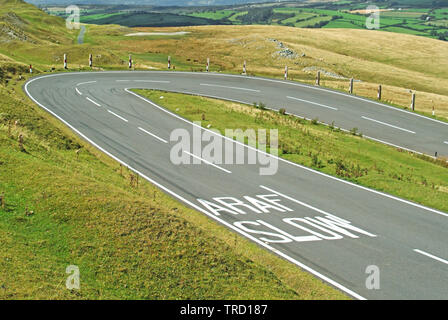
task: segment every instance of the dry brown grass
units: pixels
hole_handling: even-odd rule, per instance
[[[153,53],[171,55],[186,63],[187,59],[198,60],[197,69],[204,69],[206,58],[210,57],[212,65],[219,70],[238,73],[242,71],[243,60],[247,60],[247,67],[250,74],[282,77],[284,65],[288,64],[290,79],[313,82],[316,74],[302,70],[306,67],[313,67],[341,75],[347,78],[353,77],[363,82],[355,82],[355,93],[376,99],[377,84],[383,84],[383,99],[396,105],[410,106],[410,89],[417,92],[417,110],[430,113],[434,103],[437,116],[448,117],[448,43],[441,41],[416,36],[375,31],[339,29],[302,29],[272,26],[202,26],[200,27],[166,28],[136,28],[135,31],[150,32],[163,32],[190,31],[190,35],[175,39],[165,38],[147,40],[139,38],[120,40],[113,44],[115,50],[126,48],[129,52],[142,53]],[[279,39],[286,46],[298,53],[298,57],[291,59],[276,56],[275,52],[280,50],[274,42],[267,40],[271,38]],[[343,81],[323,76],[323,85],[347,91],[348,80]],[[149,65],[165,68],[165,63],[155,63]],[[139,61],[147,65],[149,61]]]

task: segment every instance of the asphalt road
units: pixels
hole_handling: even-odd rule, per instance
[[[365,135],[395,145],[429,154],[448,155],[448,129],[447,124],[353,96],[287,81],[216,74],[168,72],[100,72],[96,73],[70,73],[49,75],[33,78],[25,86],[25,90],[32,100],[62,121],[79,135],[113,158],[131,168],[169,194],[320,278],[357,299],[448,299],[448,214],[349,183],[272,156],[266,159],[278,161],[278,170],[275,175],[260,175],[260,168],[265,168],[267,164],[224,164],[210,163],[194,150],[182,154],[191,161],[196,160],[198,164],[175,164],[170,161],[170,153],[177,143],[171,135],[175,129],[183,129],[190,134],[207,133],[219,140],[224,138],[193,125],[186,120],[131,92],[128,88],[148,88],[210,96],[248,103],[263,102],[275,109],[285,107],[288,112],[329,123],[348,129],[356,127]],[[223,150],[230,146],[236,148],[237,143],[223,139]],[[247,161],[249,149],[244,147]],[[255,153],[261,158],[263,153]]]

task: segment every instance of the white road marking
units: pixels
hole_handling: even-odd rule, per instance
[[[288,96],[286,97],[289,99],[291,99],[307,103],[312,104],[326,108],[334,110],[338,110],[338,108],[333,107],[318,103],[309,101],[308,100],[304,100],[299,98]]]
[[[132,80],[116,80],[116,82],[129,82]]]
[[[109,110],[107,110],[108,112],[117,117],[126,122],[128,122],[128,120],[113,112]]]
[[[88,97],[86,97],[87,100],[99,107],[100,107],[102,106]]]
[[[444,141],[445,144],[448,144],[448,141]]]
[[[169,142],[165,140],[150,132],[140,127],[138,127],[138,129],[155,138],[164,143],[168,143]]]
[[[409,130],[396,126],[390,124],[377,120],[373,119],[363,116],[361,118],[381,124],[387,126],[400,130],[410,133],[415,134],[416,132]]]
[[[172,81],[165,81],[159,80],[161,81],[155,80],[134,80],[134,82],[140,82],[155,83],[169,83]]]
[[[77,89],[79,88],[75,88],[76,92],[80,95],[82,95],[82,93]]]
[[[195,158],[200,160],[205,163],[223,171],[227,173],[232,173],[232,172],[228,170],[218,166],[204,159],[189,152],[185,151],[182,151],[185,153]]]
[[[86,84],[96,83],[98,81],[90,81],[86,82],[82,82],[77,84],[76,86],[78,86]]]
[[[260,92],[260,90],[245,88],[237,87],[225,86],[221,85],[207,84],[202,84],[202,83],[199,85],[204,86],[216,87],[225,88],[239,90],[249,91],[254,92]]]
[[[441,258],[428,253],[418,249],[414,249],[413,251],[414,251],[421,254],[426,256],[443,263],[446,264],[448,264],[448,261]]]
[[[125,91],[134,96],[140,99],[166,113],[174,117],[191,125],[199,128],[210,133],[218,136],[222,138],[243,146],[249,149],[254,150],[263,154],[267,156],[273,157],[280,161],[287,163],[291,165],[313,173],[351,186],[357,188],[395,200],[399,202],[431,212],[443,216],[448,217],[448,213],[443,212],[438,210],[421,205],[414,202],[397,197],[389,194],[366,187],[330,175],[316,170],[290,161],[285,159],[260,150],[256,148],[250,146],[217,133],[215,131],[204,128],[197,124],[181,117],[174,113],[133,92],[126,88]],[[68,73],[62,73],[61,75],[70,74]]]
[[[248,239],[257,243],[261,246],[307,271],[346,293],[355,298],[361,300],[365,300],[367,299],[351,290],[328,277],[311,268],[299,261],[276,249],[268,245],[262,241],[228,222],[216,216],[210,212],[204,209],[200,206],[190,201],[173,191],[137,170],[127,163],[101,147],[57,114],[37,101],[28,91],[28,85],[38,79],[54,76],[57,75],[47,75],[38,78],[34,78],[27,82],[24,88],[27,94],[35,103],[54,116],[98,149],[104,153],[135,172],[151,183],[183,202],[202,213],[219,222],[223,225],[242,235]],[[163,110],[164,109],[146,99],[125,89],[129,93],[131,93],[149,103]],[[190,124],[189,120],[182,119]],[[314,170],[310,170],[313,172],[318,172]],[[375,191],[370,189],[365,190]]]

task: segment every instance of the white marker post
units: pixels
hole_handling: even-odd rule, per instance
[[[209,72],[209,68],[210,60],[211,59],[207,58],[206,71],[207,72]]]
[[[67,54],[64,54],[64,69],[65,69],[69,68],[67,66]]]
[[[243,75],[244,75],[248,74],[246,72],[246,61],[244,61],[243,66]]]
[[[29,73],[33,73],[32,66],[30,63],[29,69]]]
[[[287,80],[288,76],[288,66],[285,66],[284,79]]]
[[[172,57],[168,56],[168,69],[172,68],[171,67],[171,58]]]
[[[132,57],[133,56],[129,55],[129,69],[133,68],[132,67]]]
[[[93,64],[93,58],[91,53],[89,56],[89,67],[92,68]]]
[[[380,100],[381,100],[382,92],[382,87],[380,84],[378,87],[377,99]]]
[[[411,106],[410,106],[413,112],[414,110],[415,112],[415,93],[412,93],[411,104]]]

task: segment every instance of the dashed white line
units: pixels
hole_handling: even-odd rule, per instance
[[[101,107],[101,105],[96,102],[88,97],[86,97],[87,100],[99,107]]]
[[[444,141],[445,144],[448,144],[448,141]]]
[[[132,80],[116,80],[116,82],[129,82]]]
[[[153,80],[134,80],[134,82],[139,82],[154,83],[171,83],[171,81],[154,80]]]
[[[77,89],[79,88],[75,88],[76,92],[80,95],[82,95],[82,93]]]
[[[415,134],[416,132],[406,129],[393,125],[377,120],[373,119],[363,116],[360,118],[374,122],[387,126],[400,130],[410,133]]]
[[[286,97],[289,99],[295,100],[299,101],[315,105],[326,108],[334,110],[338,110],[338,108],[337,108],[322,104],[305,100],[299,98],[288,96]]]
[[[200,160],[205,163],[214,167],[223,171],[227,173],[232,173],[232,172],[228,170],[218,166],[213,163],[206,160],[189,152],[185,151],[182,151],[185,153],[195,158]]]
[[[238,87],[226,86],[221,85],[207,84],[202,84],[202,83],[199,85],[204,86],[217,87],[230,89],[241,90],[255,92],[260,92],[260,90],[245,88]]]
[[[128,122],[128,120],[113,112],[109,110],[107,110],[108,112],[122,120],[126,122]]]
[[[165,140],[150,132],[140,127],[138,127],[138,129],[155,138],[164,143],[168,143],[169,142]]]
[[[446,264],[448,264],[448,261],[441,258],[428,253],[418,249],[414,249],[413,251],[414,251],[421,254],[426,256],[443,263]]]
[[[82,82],[77,84],[76,86],[78,86],[86,84],[96,83],[98,81],[90,81],[86,82]]]

